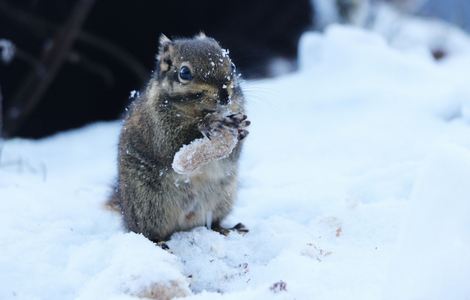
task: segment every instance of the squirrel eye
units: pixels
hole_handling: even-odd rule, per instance
[[[231,72],[234,73],[236,72],[236,67],[234,63],[232,61],[231,66]]]
[[[179,79],[182,83],[185,83],[191,81],[193,78],[191,71],[188,66],[182,66],[179,71],[178,75]]]

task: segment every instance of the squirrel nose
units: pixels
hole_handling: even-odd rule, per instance
[[[227,88],[223,88],[223,86],[219,91],[219,100],[220,104],[225,105],[227,105],[230,101],[230,96],[229,96]]]

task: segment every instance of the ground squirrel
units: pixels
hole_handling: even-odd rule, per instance
[[[120,134],[118,159],[119,175],[117,186],[109,204],[120,209],[129,230],[139,233],[156,242],[165,240],[174,232],[204,225],[220,229],[220,221],[231,211],[237,188],[237,172],[242,140],[249,132],[245,129],[249,124],[244,111],[244,98],[235,68],[226,51],[213,39],[200,34],[191,39],[177,39],[173,41],[161,35],[156,69],[144,91],[131,104]]]

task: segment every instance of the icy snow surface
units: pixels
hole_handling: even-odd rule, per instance
[[[119,123],[101,123],[39,141],[11,140],[4,144],[0,169],[0,299],[134,299],[155,283],[167,286],[175,284],[192,299],[336,299],[464,300],[470,297],[470,90],[469,78],[470,53],[460,53],[436,64],[426,52],[391,49],[378,35],[336,25],[323,34],[308,33],[301,39],[300,72],[277,79],[247,83],[248,115],[252,122],[241,162],[239,200],[225,225],[243,222],[251,231],[244,236],[234,233],[225,237],[204,228],[174,234],[168,244],[173,254],[165,252],[140,235],[124,232],[119,216],[102,207],[116,175],[116,146]]]

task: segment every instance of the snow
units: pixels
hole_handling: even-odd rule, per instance
[[[416,179],[416,183],[411,194],[411,201],[406,222],[400,237],[401,246],[396,252],[393,258],[390,276],[390,290],[387,291],[388,299],[427,299],[431,300],[444,299],[468,299],[470,295],[470,287],[468,280],[470,273],[470,237],[469,233],[470,225],[470,203],[469,199],[470,191],[470,186],[467,181],[470,176],[470,151],[465,148],[453,145],[444,145],[437,149],[424,161],[423,166]],[[397,291],[407,291],[406,296],[402,293],[397,295]]]
[[[132,99],[139,97],[139,93],[140,95],[139,91],[133,90],[132,90],[129,95],[129,98]]]
[[[385,4],[375,6],[374,10],[375,16],[375,20],[372,25],[373,30],[384,36],[390,43],[393,47],[408,51],[422,51],[423,49],[438,50],[443,50],[445,54],[456,55],[462,54],[467,55],[470,50],[470,39],[464,31],[445,22],[437,19],[412,17],[403,14]]]
[[[324,34],[306,33],[301,40],[298,72],[280,78],[247,83],[248,115],[252,122],[241,160],[239,197],[233,212],[224,222],[230,226],[242,221],[250,230],[246,235],[232,233],[226,237],[202,227],[174,234],[167,243],[172,253],[167,253],[140,235],[125,232],[119,215],[103,207],[116,175],[116,146],[120,122],[100,123],[38,141],[16,139],[5,142],[0,165],[0,267],[0,299],[136,299],[154,289],[162,300],[177,295],[188,295],[187,299],[403,299],[407,300],[442,299],[469,300],[470,256],[470,184],[470,87],[468,83],[470,52],[464,49],[436,63],[427,52],[391,47],[381,35],[349,27],[331,26]]]
[[[142,236],[123,232],[119,217],[104,209],[103,202],[110,193],[111,179],[115,175],[116,163],[114,156],[117,140],[118,124],[97,124],[87,128],[40,141],[13,140],[5,142],[0,171],[0,198],[2,205],[0,221],[0,247],[1,251],[0,264],[0,299],[111,299],[122,294],[133,294],[146,289],[155,282],[170,283],[174,281],[186,283],[186,278],[177,270],[178,260],[173,256],[157,249]]]
[[[330,0],[311,0],[310,2],[315,12],[314,21],[315,19],[315,28],[323,29],[329,25],[335,23],[345,23],[357,26],[362,26],[366,25],[373,4],[371,0],[334,1]],[[348,8],[347,15],[342,16],[340,13],[341,7]]]

